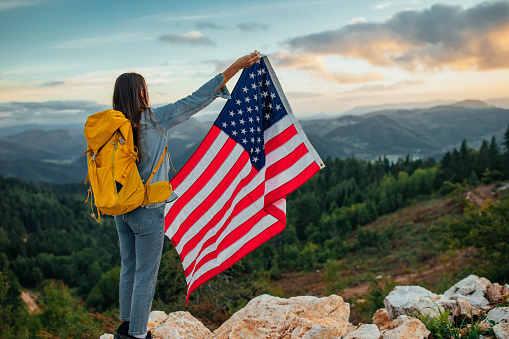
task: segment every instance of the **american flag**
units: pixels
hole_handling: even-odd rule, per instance
[[[205,282],[228,268],[269,239],[283,230],[286,224],[286,196],[305,182],[324,166],[322,161],[306,137],[293,114],[268,58],[264,56],[251,67],[243,71],[229,99],[209,132],[197,150],[171,182],[175,193],[180,197],[166,205],[165,233],[171,240],[182,261],[187,283],[187,302],[192,291]]]

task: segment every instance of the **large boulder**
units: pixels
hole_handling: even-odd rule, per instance
[[[320,298],[309,296],[296,297],[285,299],[266,295],[262,295],[253,299],[242,309],[237,312],[212,334],[214,339],[240,338],[258,339],[267,338],[278,338],[307,339],[318,338],[322,339],[331,338],[340,338],[345,332],[348,326],[348,321],[350,313],[349,304],[344,302],[342,297],[334,295],[327,297]]]
[[[471,275],[458,282],[443,294],[447,298],[456,300],[460,298],[466,301],[474,307],[480,309],[490,304],[490,302],[486,299],[485,295],[491,284],[489,280],[485,278],[480,278],[475,275]]]
[[[496,307],[489,311],[486,317],[486,322],[493,321],[496,323],[500,323],[504,322],[509,323],[509,307]]]
[[[188,312],[179,311],[171,313],[157,326],[151,329],[153,338],[160,339],[204,339],[209,337],[211,333],[200,321],[195,318]],[[153,316],[153,320],[155,320],[163,318],[161,314]]]
[[[423,339],[428,338],[431,333],[421,321],[415,318],[403,315],[401,315],[395,320],[394,320],[388,330],[383,333],[382,339],[399,339],[403,338],[408,339]]]
[[[379,339],[381,336],[381,334],[377,326],[378,325],[370,324],[363,324],[357,329],[351,332],[342,339]]]
[[[493,330],[497,339],[505,339],[509,338],[509,323],[504,322],[498,324],[493,327]]]
[[[501,286],[501,285],[497,283],[492,283],[487,290],[486,295],[487,299],[492,303],[494,303],[498,302],[502,295],[503,289],[504,286]]]

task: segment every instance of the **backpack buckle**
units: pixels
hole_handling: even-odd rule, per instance
[[[124,145],[126,141],[126,140],[121,137],[119,140],[120,145]]]
[[[97,153],[93,153],[92,157],[92,161],[96,161],[95,160]]]

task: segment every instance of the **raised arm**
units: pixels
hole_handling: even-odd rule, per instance
[[[251,54],[242,57],[237,60],[222,73],[218,75],[206,83],[190,95],[174,103],[160,107],[154,110],[155,115],[164,130],[167,130],[174,126],[183,122],[196,113],[203,109],[218,97],[229,99],[230,95],[225,86],[226,82],[234,76],[238,71],[251,66],[259,59],[260,53],[256,51]]]

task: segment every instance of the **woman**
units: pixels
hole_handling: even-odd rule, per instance
[[[151,308],[164,241],[164,210],[165,202],[140,207],[124,215],[114,216],[120,243],[121,264],[120,283],[120,318],[123,322],[115,335],[115,339],[138,338],[152,338],[151,333],[147,331],[148,318]],[[152,112],[149,103],[149,97],[144,78],[137,73],[126,73],[119,76],[116,80],[113,97],[113,109],[120,111],[131,121],[134,137],[134,142],[139,151],[139,161],[138,168],[143,182],[145,183],[161,157],[167,144],[165,134],[172,127],[184,121],[205,107],[218,97],[229,98],[229,93],[224,84],[240,70],[252,66],[261,55],[256,51],[251,54],[240,58],[222,73],[217,75],[189,96],[176,102],[156,109]],[[150,183],[168,180],[169,163],[167,156]],[[176,198],[173,193],[169,200]]]

